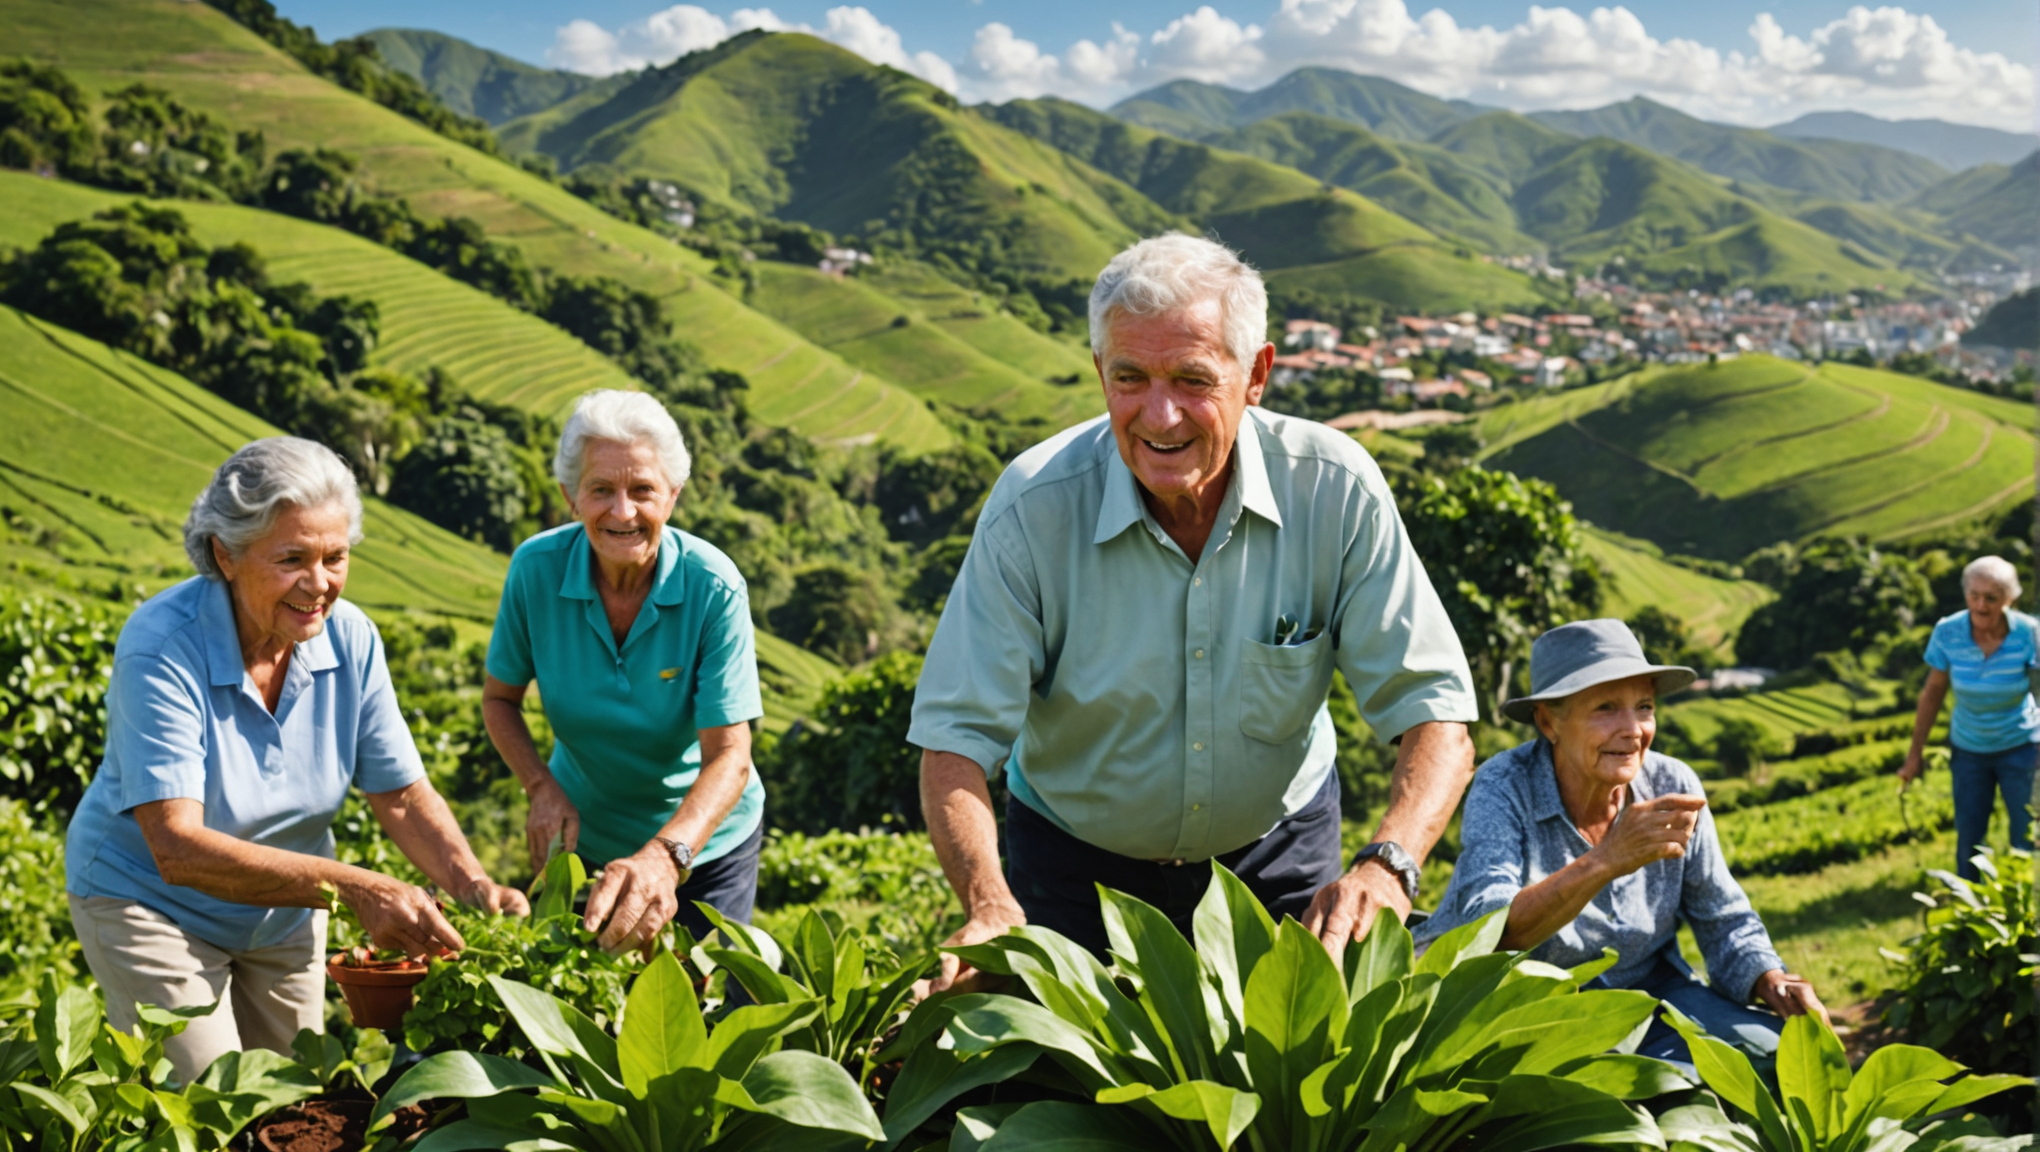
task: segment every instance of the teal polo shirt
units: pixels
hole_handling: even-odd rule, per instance
[[[515,550],[486,659],[489,675],[518,687],[535,682],[556,743],[549,768],[581,816],[578,853],[598,863],[624,858],[642,848],[676,812],[701,770],[698,730],[755,720],[762,709],[746,583],[728,557],[709,543],[669,526],[664,528],[653,585],[622,646],[616,645],[594,583],[593,553],[582,525],[571,524],[536,535]],[[754,766],[740,802],[695,856],[701,864],[727,854],[751,835],[763,821],[764,789]]]

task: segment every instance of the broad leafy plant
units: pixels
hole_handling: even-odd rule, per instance
[[[1194,915],[1194,947],[1154,907],[1115,891],[1101,894],[1114,963],[1109,970],[1082,948],[1050,931],[1027,926],[985,944],[954,950],[981,969],[1017,976],[1037,1002],[1002,995],[966,994],[944,1002],[954,1075],[970,1060],[1008,1050],[1046,1052],[1084,1102],[1038,1102],[1013,1110],[966,1110],[955,1139],[994,1151],[1083,1138],[1092,1149],[1252,1149],[1256,1152],[1428,1152],[1463,1145],[1491,1152],[1523,1152],[1567,1146],[1663,1147],[1651,1119],[1630,1101],[1689,1086],[1663,1063],[1614,1052],[1646,1027],[1656,1001],[1637,991],[1580,991],[1614,957],[1570,971],[1494,950],[1504,924],[1500,914],[1447,934],[1416,959],[1407,929],[1386,916],[1338,962],[1294,919],[1277,926],[1241,881],[1214,864],[1215,879]]]
[[[816,999],[825,1009],[787,1039],[788,1046],[820,1053],[844,1066],[867,1089],[877,1068],[875,1056],[879,1043],[910,1004],[914,982],[928,966],[925,956],[903,963],[881,945],[811,909],[784,943],[763,930],[729,921],[703,903],[699,906],[715,922],[728,946],[705,945],[701,951],[760,1004],[784,1004]]]
[[[2029,1068],[2040,1043],[2040,1019],[2035,1019],[2035,971],[2040,968],[2040,928],[2036,928],[2032,854],[2016,851],[2000,860],[1985,851],[1973,858],[1982,876],[1972,883],[1942,871],[1930,872],[1942,890],[1937,896],[1915,894],[1927,907],[1922,933],[1907,942],[1905,952],[1884,952],[1900,970],[1897,997],[1885,1013],[1886,1022],[1924,1045],[1978,1069],[1991,1071]]]
[[[264,1050],[226,1053],[192,1083],[180,1087],[170,1083],[171,1067],[163,1052],[164,1041],[181,1033],[193,1019],[211,1014],[218,1004],[170,1011],[141,1005],[138,1026],[124,1033],[106,1022],[97,997],[79,986],[60,986],[46,976],[26,1018],[13,1020],[0,1030],[0,1149],[144,1151],[222,1149],[254,1119],[274,1109],[315,1096],[322,1087],[317,1076],[288,1057]]]
[[[468,1116],[430,1132],[411,1152],[445,1152],[475,1148],[574,1149],[589,1152],[676,1152],[711,1147],[746,1150],[813,1148],[841,1140],[855,1146],[884,1136],[876,1116],[847,1072],[826,1056],[782,1047],[785,1038],[809,1025],[825,1008],[818,1000],[747,1006],[730,1011],[711,1030],[688,974],[672,953],[661,951],[629,992],[620,1027],[613,1037],[568,1002],[512,980],[490,976],[490,984],[546,1068],[542,1070],[497,1056],[456,1050],[427,1057],[407,1071],[380,1101],[371,1121],[372,1130],[400,1107],[432,1099],[464,1099]]]
[[[1688,1041],[1700,1077],[1732,1110],[1733,1118],[1711,1102],[1674,1108],[1658,1119],[1672,1152],[1933,1152],[2003,1152],[2029,1146],[2027,1138],[1999,1139],[1987,1125],[1972,1121],[1930,1119],[2032,1081],[2013,1075],[1966,1075],[1965,1067],[1925,1047],[1897,1044],[1879,1048],[1852,1074],[1844,1048],[1831,1028],[1814,1016],[1796,1016],[1785,1021],[1777,1059],[1778,1096],[1770,1093],[1742,1052],[1711,1036],[1667,1005],[1668,1020]]]

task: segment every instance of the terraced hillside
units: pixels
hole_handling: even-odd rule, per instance
[[[192,498],[227,454],[249,440],[278,434],[276,429],[178,375],[0,305],[0,538],[0,585],[101,595],[116,585],[124,594],[152,593],[191,574],[182,550],[180,529]],[[371,612],[414,611],[461,622],[478,635],[494,617],[508,557],[453,535],[407,512],[371,498],[365,501],[365,541],[354,553],[347,597]],[[761,631],[756,638],[769,727],[781,730],[812,703],[823,685],[842,671],[827,660]]]
[[[476,219],[496,237],[519,245],[534,265],[572,273],[609,275],[666,299],[681,332],[707,350],[714,364],[740,371],[750,380],[755,410],[764,418],[825,440],[875,435],[917,448],[946,445],[949,435],[917,397],[807,341],[780,323],[750,309],[711,280],[706,260],[642,228],[623,223],[532,174],[436,135],[422,126],[307,72],[293,60],[207,5],[179,0],[0,0],[0,27],[6,28],[6,50],[61,65],[92,93],[144,80],[229,123],[262,129],[272,154],[289,147],[329,146],[361,157],[368,182],[379,191],[405,197],[425,215],[463,215]]]
[[[1615,581],[1603,613],[1627,619],[1649,604],[1681,617],[1696,644],[1712,651],[1718,660],[1733,660],[1732,639],[1751,612],[1776,596],[1769,588],[1756,582],[1724,580],[1671,563],[1646,541],[1633,540],[1590,527],[1586,534],[1587,551],[1606,568]]]
[[[636,388],[634,381],[607,358],[552,325],[392,251],[343,231],[281,215],[232,205],[166,201],[189,220],[200,239],[213,246],[241,240],[261,251],[278,281],[305,281],[321,294],[348,294],[373,300],[380,310],[383,338],[376,361],[415,375],[437,365],[478,396],[557,416],[581,393],[592,388]],[[0,196],[11,208],[0,220],[0,242],[29,247],[61,222],[83,218],[132,197],[10,171],[0,171]]]
[[[2031,412],[2023,405],[1910,377],[1831,363],[1815,367],[1753,355],[1718,365],[1641,373],[1616,383],[1493,410],[1482,420],[1491,464],[1553,481],[1587,520],[1681,553],[1733,560],[1768,542],[1832,533],[1895,539],[1981,516],[2033,492]]]

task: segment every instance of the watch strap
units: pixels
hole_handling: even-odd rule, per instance
[[[680,880],[683,884],[689,877],[695,857],[695,850],[684,841],[660,836],[654,837],[655,841],[663,846],[681,874]]]
[[[1365,861],[1375,860],[1397,876],[1402,885],[1407,899],[1414,903],[1418,895],[1420,883],[1420,872],[1413,858],[1398,843],[1391,841],[1377,841],[1362,847],[1353,858],[1352,867],[1356,868]]]

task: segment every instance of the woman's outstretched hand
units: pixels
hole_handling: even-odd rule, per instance
[[[1674,793],[1633,804],[1623,810],[1606,836],[1592,849],[1613,876],[1628,875],[1650,864],[1684,855],[1706,803],[1705,797]]]

